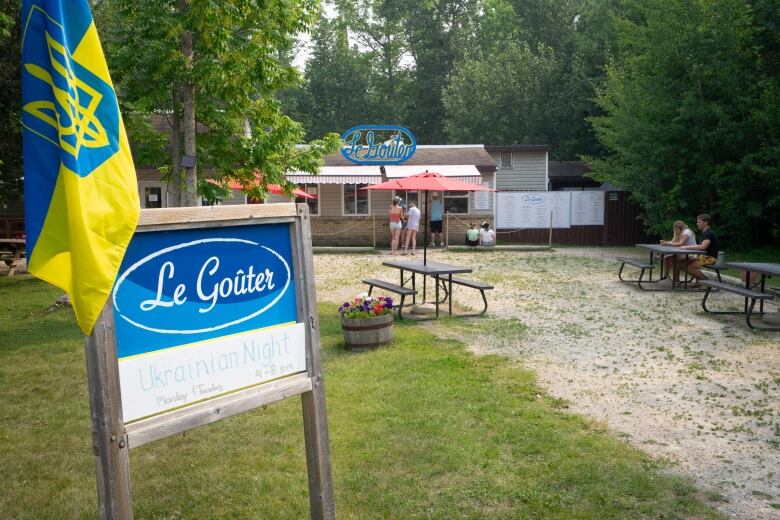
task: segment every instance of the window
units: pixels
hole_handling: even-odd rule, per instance
[[[300,203],[304,202],[308,204],[309,208],[310,215],[319,215],[319,198],[310,199],[296,198],[296,203]],[[319,196],[318,184],[302,183],[298,184],[298,188],[307,193],[315,196]]]
[[[420,209],[420,196],[418,191],[414,190],[394,190],[393,195],[401,198],[401,205],[405,210],[409,210],[409,203],[414,203]]]
[[[512,167],[512,153],[510,152],[502,152],[501,155],[500,159],[501,164],[500,165],[501,169],[511,169]]]
[[[162,208],[161,191],[161,187],[145,187],[144,190],[144,208]]]
[[[367,187],[369,184],[343,184],[343,215],[369,215],[369,191],[360,189]]]
[[[469,210],[469,193],[466,191],[449,191],[444,194],[444,213],[461,214],[468,214]]]

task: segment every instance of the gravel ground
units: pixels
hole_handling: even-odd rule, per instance
[[[463,319],[447,326],[435,321],[424,322],[437,334],[459,338],[477,353],[505,355],[536,371],[541,385],[552,395],[567,401],[571,410],[597,419],[635,446],[668,463],[672,470],[695,479],[716,508],[737,519],[780,518],[780,402],[777,397],[780,386],[780,333],[751,333],[740,316],[705,316],[700,307],[701,293],[645,292],[618,282],[615,256],[627,253],[645,257],[640,251],[610,248],[566,248],[543,252],[475,252],[451,253],[436,249],[429,254],[433,260],[473,266],[475,279],[494,283],[498,289],[489,293],[490,308],[486,317]],[[398,272],[380,265],[388,257],[375,254],[331,255],[315,255],[318,300],[340,303],[366,289],[358,281],[369,276],[398,282]],[[460,310],[481,309],[479,292],[457,287],[455,301]],[[722,308],[738,308],[742,301],[728,295],[713,295]]]

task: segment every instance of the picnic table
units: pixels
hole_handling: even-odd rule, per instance
[[[423,274],[423,301],[426,301],[426,277],[431,276],[435,281],[436,286],[435,301],[435,312],[437,319],[439,315],[439,305],[449,298],[449,314],[452,315],[452,284],[464,286],[479,290],[483,298],[484,308],[480,314],[484,314],[487,309],[487,300],[484,291],[494,289],[492,285],[483,282],[453,277],[453,274],[469,273],[474,271],[470,267],[434,262],[385,261],[382,265],[400,270],[400,285],[376,279],[362,280],[369,285],[371,289],[376,286],[400,294],[402,299],[399,309],[399,318],[403,304],[403,299],[407,296],[413,296],[413,303],[416,303],[416,275]],[[440,287],[444,292],[444,298],[440,298]],[[411,281],[411,289],[407,286]]]
[[[774,299],[774,295],[766,292],[766,277],[780,276],[780,264],[774,263],[730,262],[725,262],[722,267],[745,271],[745,284],[744,288],[735,285],[713,281],[705,281],[701,283],[707,287],[702,302],[702,306],[705,312],[716,314],[745,314],[747,325],[753,329],[764,330],[780,330],[780,327],[769,327],[757,326],[750,322],[756,302],[759,302],[759,314],[764,314],[764,301]],[[733,293],[744,297],[744,312],[720,311],[714,311],[707,308],[706,303],[713,289]],[[751,273],[757,273],[761,275],[760,281],[751,285]]]
[[[22,258],[23,258],[26,250],[26,239],[10,239],[0,238],[0,251],[7,251],[7,253],[0,256],[0,260],[4,262],[9,267],[8,276],[13,276],[18,268]]]
[[[642,262],[626,258],[617,259],[625,264],[633,265],[642,269],[642,275],[640,275],[639,284],[640,289],[643,289],[642,284],[642,278],[645,270],[649,270],[649,279],[644,283],[656,283],[664,278],[660,278],[654,282],[653,279],[653,270],[655,267],[655,256],[660,254],[661,260],[661,265],[663,265],[663,258],[672,255],[685,255],[685,264],[687,267],[689,257],[701,255],[702,251],[695,249],[684,249],[679,247],[663,246],[660,244],[634,244],[641,249],[647,249],[650,253],[650,261],[646,264]],[[672,261],[672,290],[677,289],[680,285],[677,281],[677,276],[679,272],[679,267],[676,261]],[[687,290],[688,288],[688,279],[686,275],[681,285]],[[621,265],[621,274],[623,269]]]

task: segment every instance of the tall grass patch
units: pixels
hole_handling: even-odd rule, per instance
[[[470,355],[457,341],[437,339],[418,324],[396,322],[396,340],[389,346],[361,354],[344,351],[335,305],[320,306],[323,357],[337,517],[352,519],[381,518],[561,518],[722,518],[702,501],[690,482],[664,474],[653,460],[617,439],[599,424],[571,414],[539,389],[531,372],[517,368],[502,357]],[[0,290],[8,303],[0,309],[0,444],[0,518],[94,518],[97,512],[83,341],[68,309],[45,312],[60,292],[31,278],[0,279]],[[300,399],[293,398],[130,451],[135,518],[307,518],[309,510]]]

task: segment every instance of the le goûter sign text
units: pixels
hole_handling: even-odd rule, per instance
[[[111,296],[86,346],[101,518],[132,518],[128,449],[298,394],[302,399],[312,518],[334,518],[334,508],[315,292],[308,207],[303,203],[144,210],[119,272]]]

